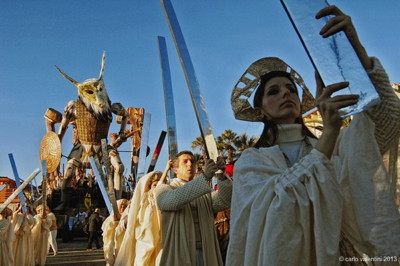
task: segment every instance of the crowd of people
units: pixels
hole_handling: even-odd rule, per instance
[[[19,205],[17,209],[14,211],[7,207],[3,210],[0,216],[0,265],[28,265],[45,265],[50,247],[53,251],[53,255],[56,256],[58,249],[56,240],[57,232],[57,224],[55,215],[50,210],[47,205],[43,211],[43,205],[36,206],[36,214],[32,213],[28,205],[23,212],[23,206]]]
[[[316,20],[330,16],[320,33],[323,39],[340,32],[344,32],[380,96],[380,103],[370,109],[353,116],[350,125],[344,128],[339,109],[357,104],[360,95],[335,94],[350,85],[346,82],[324,85],[317,72],[316,76],[317,90],[315,104],[323,121],[323,132],[317,139],[305,125],[301,117],[307,106],[300,101],[299,88],[305,88],[300,75],[279,58],[263,58],[253,63],[245,73],[250,73],[257,79],[247,87],[254,86],[253,104],[244,103],[243,97],[250,98],[248,88],[239,88],[231,102],[236,118],[264,123],[264,129],[256,144],[243,152],[235,164],[232,180],[225,175],[216,175],[219,170],[225,171],[225,162],[220,158],[215,162],[211,159],[197,177],[193,153],[186,151],[180,152],[171,164],[176,177],[167,182],[162,177],[154,189],[149,186],[151,178],[147,175],[140,179],[129,207],[125,210],[127,219],[121,225],[125,230],[124,237],[118,236],[121,241],[114,240],[115,247],[113,254],[108,250],[109,265],[335,265],[356,261],[361,265],[370,258],[376,262],[389,258],[384,264],[397,264],[400,259],[400,217],[390,187],[390,181],[381,157],[400,136],[400,102],[393,90],[384,69],[377,58],[369,57],[359,38],[350,18],[335,6],[329,6],[316,13]],[[215,228],[215,214],[230,209],[230,220],[229,237],[224,239],[228,250],[222,250]],[[215,175],[218,179],[218,190],[211,189],[210,181]],[[302,97],[303,102],[310,99]]]
[[[107,265],[265,265],[338,265],[351,259],[359,264],[366,258],[385,258],[388,265],[400,262],[400,216],[390,189],[390,182],[381,156],[400,135],[400,102],[393,90],[384,69],[377,58],[369,57],[359,39],[350,17],[335,6],[329,6],[316,13],[316,19],[330,16],[320,33],[323,38],[344,32],[378,92],[381,100],[379,104],[367,111],[354,115],[349,126],[343,129],[339,109],[357,104],[359,95],[336,95],[335,93],[349,86],[349,82],[323,85],[320,76],[316,74],[317,91],[315,103],[323,120],[323,133],[318,139],[307,129],[302,120],[303,107],[299,95],[301,76],[280,59],[269,57],[254,62],[247,70],[259,81],[253,91],[254,95],[253,103],[242,109],[243,101],[232,101],[235,116],[243,120],[263,122],[264,129],[255,146],[245,150],[235,164],[232,179],[226,175],[226,165],[224,159],[220,157],[215,161],[210,159],[200,173],[196,172],[195,156],[189,151],[182,151],[168,162],[164,173],[155,171],[140,177],[131,200],[121,199],[117,201],[119,213],[111,213],[103,223],[96,209],[89,217],[89,239],[87,249],[92,249],[93,241],[97,248],[101,248],[97,233],[101,223],[104,255]],[[43,214],[39,205],[35,218],[19,209],[13,215],[8,208],[1,213],[0,228],[1,265],[44,265],[50,242],[55,255],[58,247],[54,241],[52,216]],[[222,251],[215,224],[216,213],[230,209],[229,238],[224,238],[224,247],[228,246],[227,251]],[[214,176],[217,180],[217,189],[210,187]],[[171,167],[175,176],[168,179],[166,175]],[[250,97],[244,90],[237,98]],[[32,238],[35,245],[26,245]]]

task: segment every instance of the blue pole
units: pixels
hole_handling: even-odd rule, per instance
[[[14,159],[12,153],[10,153],[8,154],[11,165],[13,172],[17,187],[19,187],[21,184],[19,176]],[[22,206],[22,209],[24,213],[26,212],[26,208],[24,195],[22,191],[19,194],[20,202]]]

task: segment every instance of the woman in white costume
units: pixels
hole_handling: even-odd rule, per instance
[[[35,260],[35,265],[41,265],[39,266],[45,265],[46,261],[46,256],[47,258],[49,248],[49,244],[48,240],[52,223],[51,219],[46,215],[46,212],[43,212],[43,205],[39,205],[36,209],[36,213],[38,213],[34,216],[36,223],[32,230],[33,237],[33,241]]]
[[[22,206],[20,205],[13,215],[13,223],[15,238],[13,242],[13,246],[14,258],[15,265],[35,266],[34,250],[34,246],[32,244],[33,241],[32,230],[36,222],[34,217],[30,213],[30,209],[27,205],[26,209],[26,213],[22,213]]]
[[[117,201],[118,209],[119,212],[116,216],[112,211],[110,214],[104,221],[101,228],[103,232],[102,237],[103,235],[103,247],[105,260],[107,265],[114,265],[115,257],[115,237],[116,229],[119,223],[120,218],[122,214],[128,205],[128,199],[121,199]]]
[[[14,239],[14,232],[11,219],[12,215],[12,210],[7,207],[1,212],[0,217],[0,265],[11,265],[9,266],[15,265],[14,262],[14,256],[12,248],[12,242]]]
[[[319,33],[325,38],[340,31],[344,31],[380,96],[381,103],[367,111],[355,115],[349,127],[341,130],[342,122],[338,109],[358,103],[358,95],[331,96],[335,92],[349,86],[347,81],[323,87],[320,78],[316,76],[317,84],[316,105],[323,119],[323,132],[318,140],[303,125],[301,115],[303,106],[300,102],[295,83],[303,87],[301,76],[279,58],[263,58],[252,64],[246,72],[252,74],[260,83],[255,93],[253,106],[249,105],[245,111],[242,98],[249,95],[236,86],[232,95],[232,106],[236,117],[243,120],[264,122],[264,129],[256,146],[245,150],[235,165],[233,195],[232,200],[230,241],[227,258],[227,265],[339,265],[342,260],[357,259],[349,256],[366,255],[373,258],[391,258],[393,263],[400,258],[400,218],[391,193],[388,176],[382,161],[382,155],[400,135],[400,103],[391,86],[388,78],[378,59],[369,57],[360,42],[350,18],[333,5],[319,11],[316,18],[333,15]]]
[[[49,237],[48,239],[50,248],[53,250],[53,255],[56,256],[58,251],[57,240],[56,242],[57,236],[57,230],[58,228],[57,223],[57,219],[54,213],[49,209],[46,210],[48,218],[49,219],[52,221],[52,226],[51,224],[49,231],[50,229]]]
[[[127,204],[127,206],[121,215],[121,217],[115,230],[114,239],[114,257],[116,257],[121,247],[126,230],[128,220],[128,216],[130,207],[130,201],[128,201]]]
[[[161,240],[160,213],[155,202],[152,188],[160,179],[162,174],[161,172],[153,171],[140,178],[135,189],[134,194],[131,200],[126,231],[119,251],[115,263],[116,266],[131,265],[142,265],[151,266],[158,265],[157,258],[161,250]]]

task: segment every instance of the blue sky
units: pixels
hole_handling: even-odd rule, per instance
[[[106,65],[104,79],[111,102],[120,102],[126,107],[142,107],[152,114],[149,145],[153,151],[161,131],[166,128],[161,72],[158,53],[157,36],[164,36],[167,43],[175,102],[178,143],[179,150],[190,149],[191,142],[200,135],[184,77],[160,2],[156,0],[141,0],[119,1],[93,0],[80,1],[42,0],[1,0],[0,5],[0,125],[0,176],[13,177],[7,153],[13,153],[20,177],[25,178],[39,166],[39,145],[45,132],[44,113],[50,107],[62,112],[68,101],[77,99],[77,89],[54,69],[55,64],[75,80],[80,81],[98,76],[102,52],[106,51]],[[302,75],[312,92],[315,88],[314,71],[281,5],[279,0],[218,0],[187,1],[181,0],[171,0],[179,21],[197,74],[215,136],[220,135],[226,128],[256,136],[263,129],[261,124],[234,120],[230,105],[231,90],[240,76],[253,61],[266,56],[276,56],[282,58]],[[329,3],[339,5],[345,13],[351,15],[360,37],[369,54],[380,58],[387,71],[392,82],[400,83],[400,15],[400,0],[375,1],[371,0],[336,0]],[[167,138],[155,169],[162,170],[167,160]],[[71,126],[62,144],[62,153],[67,156],[71,148]],[[118,132],[115,116],[110,132]],[[128,150],[131,146],[129,141],[121,146],[120,150]],[[122,159],[128,169],[129,157],[123,153]]]

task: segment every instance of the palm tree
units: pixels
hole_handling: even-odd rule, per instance
[[[192,147],[191,145],[192,150],[200,149],[203,157],[204,162],[207,161],[208,156],[205,149],[203,138],[200,136],[193,141],[192,142]]]
[[[205,164],[205,162],[203,157],[204,156],[198,153],[195,153],[193,154],[196,162],[196,169],[197,173],[195,174],[199,174],[201,169],[201,171],[202,171]]]
[[[249,137],[246,133],[242,133],[236,138],[236,142],[234,143],[237,148],[237,152],[240,154],[241,153],[246,149],[253,146],[257,142],[257,138],[253,136]]]
[[[234,132],[230,129],[226,129],[221,135],[217,137],[217,142],[221,148],[227,152],[227,162],[230,163],[233,161],[233,154],[236,149],[233,145],[234,145],[237,139],[237,133]]]

